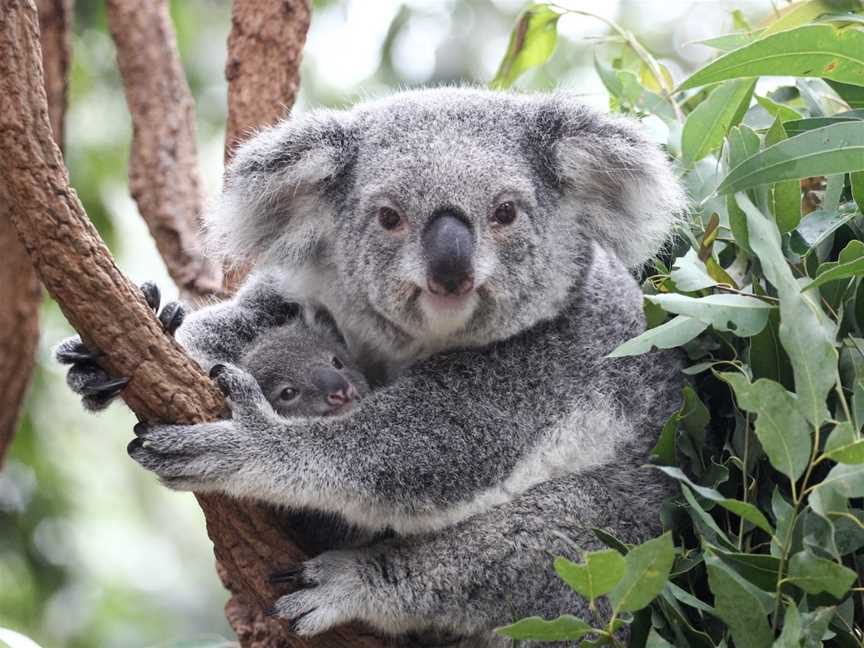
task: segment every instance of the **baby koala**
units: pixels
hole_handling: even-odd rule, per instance
[[[370,388],[364,375],[351,360],[343,338],[328,312],[320,309],[310,312],[310,307],[300,309],[306,312],[273,329],[257,340],[241,359],[240,365],[258,381],[264,395],[278,414],[288,417],[308,417],[331,416],[345,414],[363,397],[369,393]]]

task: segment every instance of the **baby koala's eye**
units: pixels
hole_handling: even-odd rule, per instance
[[[334,368],[338,369],[336,370],[341,370],[344,366],[343,362],[337,357],[333,356],[331,361]]]
[[[291,401],[297,398],[299,394],[299,390],[293,387],[286,387],[279,393],[279,399],[283,401]]]
[[[494,212],[491,220],[496,224],[505,226],[510,225],[515,221],[517,213],[516,208],[513,202],[508,201],[497,206]]]

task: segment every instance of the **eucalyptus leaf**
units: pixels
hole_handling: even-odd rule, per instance
[[[632,548],[625,557],[626,567],[624,575],[608,596],[614,612],[633,612],[647,606],[663,589],[668,579],[675,557],[671,533],[668,532],[659,537]]]
[[[505,89],[510,87],[519,76],[529,69],[543,64],[552,56],[557,44],[557,25],[561,13],[548,4],[536,3],[525,9],[519,17],[511,35],[506,53],[494,78],[490,84],[493,89]]]
[[[668,466],[657,468],[673,478],[687,485],[705,499],[716,502],[728,510],[752,523],[770,535],[774,533],[774,529],[759,509],[752,504],[724,496],[714,489],[695,484],[686,476],[680,468]]]
[[[718,330],[731,332],[740,337],[749,337],[758,333],[764,328],[768,320],[769,313],[774,306],[757,298],[734,294],[716,294],[697,298],[674,294],[645,295],[646,299],[660,306],[668,312],[691,317],[712,326]]]
[[[809,463],[812,444],[809,425],[801,413],[795,396],[773,381],[762,379],[752,383],[743,375],[729,372],[717,375],[732,386],[740,407],[757,415],[755,426],[755,432],[772,465],[792,480],[797,480],[803,473]]]
[[[738,574],[711,552],[706,552],[705,559],[709,585],[714,597],[717,614],[726,622],[737,648],[764,648],[773,642],[773,634],[768,624],[767,615],[772,611],[771,598]]]
[[[760,259],[765,276],[776,289],[779,296],[781,321],[779,329],[780,338],[792,364],[799,410],[812,425],[818,425],[828,418],[826,399],[834,385],[838,357],[833,338],[826,329],[825,316],[819,305],[802,293],[782,252],[779,232],[775,224],[760,213],[745,194],[739,192],[735,198],[746,215],[751,248]]]
[[[819,77],[856,85],[864,85],[864,33],[854,29],[840,29],[828,23],[804,26],[768,35],[720,57],[699,70],[680,85],[679,89],[683,90],[730,79],[768,76]]]
[[[731,170],[716,189],[719,194],[734,193],[759,185],[786,180],[864,170],[864,121],[855,120],[842,122],[808,131],[777,143],[749,158]]]
[[[847,592],[856,578],[856,573],[842,565],[832,561],[817,557],[808,551],[802,551],[793,555],[789,563],[788,573],[786,579],[805,591],[811,594],[826,592],[839,599]]]
[[[662,349],[673,348],[684,344],[697,336],[708,327],[707,323],[688,317],[678,316],[663,324],[647,331],[636,337],[621,344],[607,356],[611,358],[645,354],[655,348]]]
[[[539,617],[529,617],[507,626],[496,628],[495,632],[500,635],[521,640],[554,641],[577,640],[593,632],[593,628],[585,622],[571,615],[563,615],[553,620],[546,620]]]
[[[580,565],[563,558],[557,558],[554,563],[555,572],[575,591],[591,601],[609,592],[616,585],[623,575],[625,570],[625,559],[619,552],[612,549],[588,552],[584,555],[585,564]]]
[[[729,128],[739,123],[749,105],[755,85],[755,80],[734,80],[723,83],[709,95],[707,99],[698,105],[687,117],[682,134],[682,151],[685,161],[696,162],[720,147]]]

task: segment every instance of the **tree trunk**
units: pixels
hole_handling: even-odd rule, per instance
[[[184,301],[222,293],[222,278],[220,269],[203,255],[197,242],[204,199],[198,161],[194,102],[182,69],[166,0],[107,0],[107,14],[133,125],[133,137],[129,167],[129,187],[172,278],[178,286]]]
[[[220,393],[171,338],[165,335],[137,289],[120,273],[68,182],[68,173],[51,135],[42,76],[36,8],[32,0],[0,0],[0,111],[0,204],[7,204],[12,221],[45,287],[86,342],[105,351],[104,366],[111,372],[131,379],[123,394],[126,403],[141,419],[191,423],[213,420],[222,413],[224,403]],[[275,648],[285,646],[326,648],[348,646],[376,647],[389,644],[355,628],[344,627],[305,642],[291,635],[283,622],[262,616],[260,611],[277,597],[264,578],[273,568],[301,560],[304,555],[295,543],[280,533],[277,517],[262,506],[210,495],[199,497],[215,547],[220,573],[235,595],[226,610],[243,646]]]
[[[0,365],[0,466],[12,441],[35,364],[35,353],[39,337],[38,312],[42,294],[39,281],[24,247],[20,242],[10,219],[8,209],[0,200],[0,250],[4,251],[0,259]],[[63,145],[63,125],[67,94],[67,76],[69,61],[69,32],[72,15],[71,0],[39,0],[40,45],[45,73],[44,86],[54,140]]]

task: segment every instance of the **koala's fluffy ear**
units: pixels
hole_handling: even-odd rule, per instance
[[[581,104],[571,94],[558,93],[541,100],[535,123],[548,165],[563,194],[565,203],[572,205],[572,212],[582,218],[588,235],[616,253],[629,268],[638,267],[655,255],[669,238],[676,222],[682,218],[686,208],[686,197],[663,151],[644,136],[636,120],[604,116]]]
[[[204,217],[205,246],[209,251],[234,261],[290,259],[298,263],[312,254],[333,220],[328,206],[333,187],[352,164],[355,148],[345,112],[319,111],[300,118],[287,120],[260,132],[240,146],[226,172],[222,196]]]

